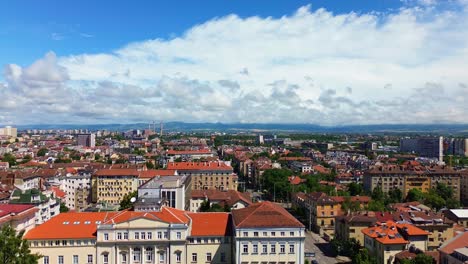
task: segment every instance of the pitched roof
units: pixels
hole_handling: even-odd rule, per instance
[[[187,216],[185,212],[174,208],[163,207],[160,212],[137,212],[131,211],[109,212],[83,212],[77,213],[73,212],[67,213],[62,213],[41,225],[31,230],[26,234],[25,239],[31,240],[38,239],[67,239],[90,238],[95,238],[98,224],[113,224],[120,223],[142,218],[170,223],[183,224],[188,224],[190,220]]]
[[[233,169],[232,167],[221,161],[216,161],[212,162],[169,162],[167,165],[167,169],[178,170],[208,170],[206,171],[215,170],[232,171]]]
[[[172,176],[176,175],[176,170],[165,170],[159,169],[161,170],[151,169],[153,170],[142,171],[140,172],[139,177],[140,178],[152,178],[156,176]]]
[[[56,197],[60,198],[64,198],[66,195],[67,194],[58,187],[54,186],[52,186],[51,189],[54,193]]]
[[[238,209],[232,211],[233,220],[236,227],[241,228],[273,227],[304,227],[304,225],[295,218],[288,212],[284,208],[277,204],[268,201],[254,204],[246,208]]]
[[[455,249],[466,247],[468,246],[468,231],[465,231],[444,243],[439,249],[439,251],[440,251],[447,254],[452,254]]]
[[[391,221],[386,222],[374,227],[370,227],[362,230],[361,232],[365,235],[369,237],[374,239],[382,244],[408,244],[408,241],[399,233],[395,222]]]
[[[0,204],[0,217],[1,217],[12,214],[12,213],[17,214],[19,214],[35,207],[34,205],[20,204]]]
[[[249,205],[252,204],[250,195],[248,193],[244,193],[234,190],[221,191],[212,189],[213,190],[193,190],[191,194],[192,198],[196,198],[201,199],[207,198],[211,201],[214,201],[226,203],[229,207],[233,205],[239,201],[243,201],[245,203]]]
[[[217,212],[209,212],[205,213],[189,213],[188,216],[192,219],[192,223],[191,236],[226,236],[230,234],[229,213]]]
[[[25,239],[29,240],[40,239],[69,239],[90,238],[94,238],[98,222],[104,222],[108,218],[118,213],[116,212],[95,212],[91,213],[87,212],[82,212],[80,213],[62,213],[54,217],[48,221],[38,226],[31,230],[25,235]]]

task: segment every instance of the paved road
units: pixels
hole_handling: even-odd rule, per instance
[[[317,234],[312,232],[307,231],[306,233],[305,246],[305,252],[315,252],[315,257],[311,257],[307,259],[312,260],[314,259],[317,260],[319,264],[333,264],[338,263],[336,259],[332,257],[327,256],[327,253],[328,255],[330,250],[329,245],[329,243],[322,238]]]

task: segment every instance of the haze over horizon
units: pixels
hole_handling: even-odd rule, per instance
[[[240,1],[236,4],[205,2],[201,5],[176,3],[164,4],[147,2],[137,6],[123,1],[112,4],[104,2],[93,6],[91,1],[81,1],[68,6],[58,2],[36,3],[17,2],[0,4],[0,39],[0,63],[4,70],[0,74],[0,124],[82,124],[146,122],[152,120],[196,122],[247,123],[302,123],[323,125],[468,123],[468,0],[404,0],[400,1],[354,1],[344,4],[339,1],[293,1],[266,6]]]

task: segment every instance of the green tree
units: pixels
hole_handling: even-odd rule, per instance
[[[409,190],[407,196],[406,195],[406,200],[407,202],[418,201],[422,201],[424,197],[424,195],[421,190],[413,188],[414,189]]]
[[[357,202],[352,202],[350,198],[351,197],[345,197],[345,199],[341,206],[343,211],[345,212],[349,211],[348,210],[352,212],[356,212],[360,210],[360,203],[356,201]]]
[[[383,201],[375,200],[371,200],[368,205],[367,208],[367,210],[372,211],[385,211],[385,205]]]
[[[15,166],[16,164],[16,158],[13,154],[9,153],[5,153],[3,156],[3,157],[2,161],[4,162],[8,162],[10,166],[11,168],[11,166]]]
[[[98,153],[97,152],[94,156],[95,161],[96,160],[100,160],[101,159],[101,155]]]
[[[138,194],[138,191],[133,191],[135,192],[130,192],[124,195],[120,203],[120,207],[119,210],[123,210],[128,209],[133,207],[133,202],[132,204],[131,199],[135,197],[136,198]]]
[[[5,225],[1,228],[0,237],[0,263],[17,264],[33,264],[38,263],[38,261],[41,256],[36,254],[32,254],[29,248],[29,245],[27,241],[23,239],[24,230],[18,233],[9,225]]]
[[[387,200],[387,204],[390,203],[398,203],[402,202],[403,198],[403,194],[400,189],[396,188],[392,188],[394,189],[389,190]]]
[[[385,196],[383,191],[380,186],[378,186],[374,188],[371,195],[372,199],[378,201],[382,201],[384,200],[384,196]]]
[[[360,249],[353,257],[352,260],[352,264],[377,264],[378,262],[376,258],[370,254],[366,248],[362,248],[364,249]]]
[[[44,156],[48,153],[48,149],[46,148],[40,148],[37,153],[37,156],[41,157]]]
[[[357,183],[353,182],[348,185],[348,191],[351,197],[352,196],[362,195],[364,192],[362,184]]]
[[[436,191],[437,193],[442,199],[447,200],[451,198],[453,198],[453,189],[445,184],[446,183],[437,183],[436,187]]]
[[[66,203],[61,202],[60,205],[60,213],[68,212],[69,210],[69,208],[64,204]]]
[[[22,160],[21,163],[26,163],[32,160],[32,159],[31,155],[27,154],[29,155],[25,155]]]
[[[292,171],[285,169],[270,169],[265,171],[262,176],[264,179],[264,188],[268,191],[271,198],[278,200],[287,200],[289,195],[291,191],[291,185],[288,179],[288,177],[292,175]]]
[[[147,169],[154,169],[155,167],[153,163],[149,161],[147,161],[146,164]]]
[[[412,261],[411,260],[412,264],[431,264],[435,263],[435,261],[431,256],[427,255],[420,253],[422,254],[418,254]]]

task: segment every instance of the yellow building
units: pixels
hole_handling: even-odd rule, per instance
[[[394,262],[396,254],[407,249],[412,246],[421,250],[426,251],[427,249],[427,238],[429,233],[410,224],[398,224],[392,221],[389,221],[380,223],[376,226],[367,228],[362,230],[364,237],[364,247],[368,249],[371,255],[376,256],[378,263],[390,264]]]
[[[238,176],[233,171],[233,167],[222,161],[212,161],[210,162],[169,162],[167,166],[167,170],[176,170],[179,175],[190,175],[192,179],[192,190],[205,190],[209,189],[226,190],[237,190],[238,186]]]
[[[92,178],[93,202],[104,203],[110,205],[118,205],[124,196],[129,193],[137,190],[138,186],[138,178],[140,173],[135,169],[101,169],[94,174]]]
[[[363,209],[369,202],[371,197],[363,196],[355,196],[347,198],[342,196],[328,196],[327,194],[320,192],[316,192],[314,193],[306,194],[300,193],[294,194],[299,197],[293,199],[294,206],[300,207],[304,208],[307,213],[309,225],[309,229],[313,230],[330,239],[334,238],[336,217],[343,215],[342,204],[349,198],[349,202],[358,203]]]
[[[362,247],[364,244],[364,235],[361,231],[375,224],[377,220],[374,213],[371,214],[361,213],[339,216],[336,218],[335,233],[335,238],[339,240],[347,240],[354,239],[359,242]]]
[[[164,206],[157,212],[138,212],[132,211],[83,213],[63,213],[30,231],[24,237],[29,241],[31,252],[41,254],[40,264],[160,264],[169,264],[188,263],[192,264],[217,263],[221,264],[240,263],[252,263],[265,260],[272,264],[286,263],[291,264],[300,264],[304,262],[304,245],[305,235],[303,225],[279,205],[264,202],[255,204],[250,207],[236,210],[231,213],[218,212],[202,213],[191,213]],[[256,254],[252,251],[241,253],[246,242],[258,242],[257,246],[267,242],[268,254]],[[272,217],[265,219],[265,214]],[[273,225],[271,219],[275,219]],[[258,250],[264,250],[259,246]]]
[[[429,191],[430,188],[436,188],[437,183],[443,183],[452,188],[454,195],[454,199],[460,200],[461,189],[460,187],[462,172],[456,171],[452,168],[447,166],[438,166],[434,165],[428,166],[422,166],[417,162],[413,161],[402,165],[387,165],[377,166],[365,172],[363,181],[365,190],[371,191],[378,187],[382,189],[384,193],[388,193],[391,189],[398,189],[405,195],[413,188],[418,189],[425,193]]]

